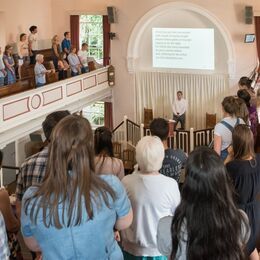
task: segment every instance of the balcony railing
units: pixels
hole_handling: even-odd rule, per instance
[[[29,133],[39,129],[46,115],[56,110],[67,109],[73,112],[79,111],[84,107],[96,101],[99,101],[112,95],[112,91],[108,84],[107,67],[64,80],[60,81],[38,88],[0,99],[0,148],[5,146],[8,143],[24,136]]]

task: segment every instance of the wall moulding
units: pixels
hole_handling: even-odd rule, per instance
[[[181,2],[172,2],[160,5],[152,9],[145,14],[137,23],[134,27],[131,33],[128,44],[127,55],[127,64],[128,72],[132,73],[138,70],[138,60],[140,56],[139,49],[140,44],[142,36],[144,32],[148,27],[150,23],[170,10],[176,11],[177,10],[191,11],[205,18],[215,25],[215,26],[223,38],[228,54],[228,59],[227,61],[229,78],[233,78],[235,75],[235,70],[236,66],[235,57],[235,50],[233,42],[230,33],[222,21],[208,10],[198,5],[192,3],[179,1]]]

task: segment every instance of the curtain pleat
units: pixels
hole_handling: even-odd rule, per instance
[[[110,102],[105,102],[104,105],[104,123],[105,127],[109,128],[112,132],[113,128],[113,116],[112,103]]]
[[[76,47],[77,49],[78,51],[80,47],[79,44],[80,46],[79,39],[79,33],[80,29],[79,20],[79,15],[71,15],[70,18],[70,27],[71,37],[71,41],[72,45]]]
[[[188,128],[192,127],[196,129],[200,129],[205,128],[205,122],[206,112],[212,114],[216,113],[219,120],[222,116],[221,100],[229,93],[228,82],[228,75],[209,75],[187,74],[181,74],[157,72],[137,72],[135,75],[135,92],[136,118],[138,123],[143,122],[143,114],[144,108],[152,108],[154,117],[162,117],[168,119],[172,119],[172,106],[173,102],[176,98],[177,91],[180,90],[183,92],[184,96],[188,103],[188,110],[186,114],[186,125]]]
[[[108,21],[108,17],[109,16],[105,15],[103,17],[103,65],[106,66],[110,64],[110,39],[109,35],[110,31],[110,25]]]

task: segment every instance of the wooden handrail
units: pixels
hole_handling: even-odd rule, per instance
[[[118,129],[120,129],[118,128],[124,124],[124,121],[122,121],[117,127],[112,130],[112,134],[113,133]]]
[[[20,171],[20,167],[12,166],[2,165],[2,168],[5,169],[9,169],[16,170]]]
[[[132,121],[128,119],[127,118],[127,122],[129,122],[134,125],[140,128],[140,124],[139,126],[137,123],[135,123]]]

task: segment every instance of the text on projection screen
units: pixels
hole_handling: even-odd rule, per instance
[[[214,29],[180,28],[152,28],[152,35],[153,57],[153,67],[164,68],[196,69],[205,70],[214,70],[215,65],[214,62]]]

